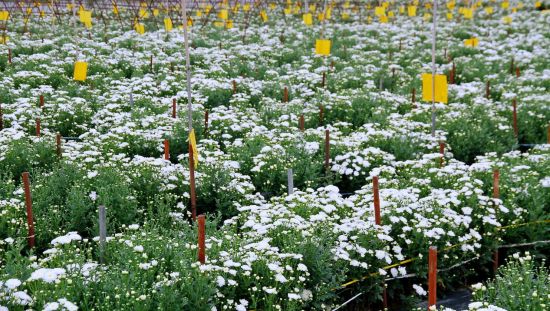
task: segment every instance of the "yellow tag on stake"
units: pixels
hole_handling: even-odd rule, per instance
[[[435,102],[448,103],[448,90],[447,79],[446,75],[439,75],[435,74]],[[422,76],[422,84],[423,90],[422,97],[423,101],[432,102],[432,86],[433,82],[432,75],[433,74],[425,73]]]
[[[330,56],[331,44],[331,40],[325,39],[317,39],[316,41],[315,52],[318,55]]]
[[[78,61],[75,63],[74,70],[74,80],[79,81],[85,81],[87,77],[87,69],[88,65],[87,62]]]

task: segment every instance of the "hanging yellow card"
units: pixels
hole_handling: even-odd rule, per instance
[[[400,14],[404,14],[405,10],[405,6],[400,6],[399,8],[399,12]]]
[[[509,1],[505,1],[501,3],[501,7],[504,9],[508,9],[509,7]]]
[[[243,7],[243,11],[247,12],[250,11],[250,5],[249,3],[245,3]]]
[[[203,16],[202,15],[202,11],[201,10],[197,10],[196,12],[196,16],[199,17]]]
[[[79,17],[81,22],[86,24],[87,23],[91,23],[91,19],[92,13],[91,11],[82,10],[81,12],[80,10],[80,15]]]
[[[542,6],[542,2],[540,1],[536,1],[535,4],[535,8],[540,8]]]
[[[375,15],[377,16],[381,16],[385,15],[385,8],[382,6],[377,6],[379,7],[375,7]]]
[[[473,17],[473,9],[469,8],[464,8],[462,13],[463,13],[464,18],[467,19],[472,19]]]
[[[447,75],[439,75],[435,74],[435,102],[448,103],[448,94]],[[433,88],[432,90],[433,83],[432,74],[424,73],[422,76],[422,84],[423,90],[422,97],[423,101],[431,102],[432,98]]]
[[[145,32],[145,27],[143,23],[136,23],[135,26],[135,30],[140,34],[144,34]]]
[[[268,17],[266,11],[264,10],[263,9],[260,13],[261,18],[264,23],[268,21]]]
[[[456,2],[454,1],[448,1],[446,5],[449,10],[453,10],[456,4]]]
[[[489,15],[493,14],[494,10],[493,7],[486,7],[485,10],[485,12]]]
[[[9,19],[9,15],[10,17],[9,11],[0,11],[0,21],[6,21]]]
[[[453,14],[449,12],[446,14],[448,20],[452,20],[453,16]]]
[[[113,6],[113,14],[118,15],[119,14],[119,10],[117,6],[115,6],[117,5]]]
[[[342,12],[341,17],[343,20],[348,20],[350,16],[349,13],[345,12]]]
[[[410,17],[412,17],[416,16],[417,7],[415,6],[408,6],[408,16]]]
[[[168,18],[164,18],[164,22],[165,30],[168,32],[172,30],[173,28],[173,24],[171,20],[171,18],[167,17]]]
[[[290,6],[286,7],[285,6],[284,11],[283,9],[285,15],[291,15],[292,13],[292,7]]]
[[[326,10],[326,14],[325,15],[326,19],[330,19],[331,18],[331,14],[332,10],[330,8]]]
[[[85,81],[87,77],[87,70],[88,64],[87,62],[77,61],[74,66],[74,80],[79,81]]]
[[[331,40],[325,39],[318,39],[316,40],[315,53],[318,55],[322,55],[326,56],[330,55],[331,45]]]
[[[380,23],[388,23],[388,16],[384,15],[380,16],[379,15],[379,19]]]
[[[223,20],[227,20],[228,18],[228,11],[224,9],[220,10],[218,14],[218,18],[222,19]]]
[[[3,35],[1,36],[0,37],[0,44],[7,44],[7,43],[9,40],[9,36]]]
[[[508,16],[504,16],[506,17],[503,17],[503,22],[506,24],[511,24],[512,20],[512,17]]]
[[[149,15],[148,11],[145,9],[140,9],[139,12],[139,16],[138,14],[139,18],[140,18],[144,19],[148,17]]]
[[[153,12],[153,16],[157,17],[158,16],[160,12],[159,13],[159,9],[154,9]]]
[[[303,20],[304,24],[308,26],[312,25],[312,14],[310,13],[305,13],[303,16]]]
[[[473,38],[464,40],[464,45],[468,47],[477,47],[478,45],[479,39],[474,37]]]

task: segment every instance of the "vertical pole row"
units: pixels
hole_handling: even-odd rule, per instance
[[[22,174],[22,178],[24,187],[24,191],[26,210],[27,215],[28,235],[28,244],[30,248],[33,248],[35,244],[35,233],[33,219],[32,204],[32,200],[30,187],[29,174],[27,171]]]
[[[205,262],[205,215],[199,215],[198,218],[198,261],[202,264],[206,263]]]
[[[436,305],[437,283],[437,247],[432,246],[429,248],[428,269],[428,310],[430,310],[430,307]]]

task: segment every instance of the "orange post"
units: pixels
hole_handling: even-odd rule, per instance
[[[30,248],[33,248],[35,244],[35,235],[33,219],[32,206],[32,200],[30,187],[29,174],[28,172],[23,172],[22,176],[24,188],[25,202],[27,215],[28,233],[28,243]]]
[[[36,118],[36,136],[39,137],[41,136],[41,122],[40,118]]]
[[[173,98],[172,105],[172,118],[176,118],[177,114],[177,107],[176,98]]]
[[[519,131],[517,119],[517,105],[515,97],[513,100],[513,128],[516,139],[518,139],[519,135]]]
[[[44,107],[44,96],[42,95],[40,95],[39,100],[39,107],[42,108]]]
[[[56,152],[58,157],[61,158],[62,154],[61,140],[61,136],[60,133],[57,133],[56,136]]]
[[[164,158],[165,160],[169,160],[170,158],[169,141],[170,140],[166,139],[164,141]]]
[[[437,283],[437,247],[432,246],[429,248],[428,269],[428,311],[431,305],[432,306],[436,305]]]
[[[377,225],[381,225],[380,205],[379,190],[379,177],[377,176],[373,176],[373,198],[375,217],[375,222]]]
[[[205,215],[199,215],[198,218],[198,261],[202,264],[206,263],[205,262]]]
[[[520,68],[518,67],[515,68],[516,73],[516,77],[519,78],[520,76]]]
[[[209,112],[206,108],[204,116],[204,132],[206,135],[208,131],[209,117]]]
[[[286,86],[283,91],[283,102],[288,102],[289,98],[288,88]]]

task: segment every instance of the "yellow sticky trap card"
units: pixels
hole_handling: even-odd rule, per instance
[[[80,16],[79,17],[81,22],[85,24],[87,23],[91,23],[91,20],[92,12],[90,11],[83,10],[79,12]]]
[[[506,17],[503,17],[503,22],[506,24],[511,24],[512,20],[512,17],[508,16],[504,16]]]
[[[74,80],[79,81],[85,81],[87,77],[87,71],[88,63],[86,62],[78,61],[75,63],[74,70]]]
[[[448,103],[448,94],[447,75],[439,75],[435,74],[435,102],[444,103]],[[423,90],[422,97],[423,101],[432,102],[433,84],[432,74],[424,73],[422,76],[422,84]]]
[[[464,40],[464,45],[468,47],[477,47],[478,45],[479,39],[474,37],[474,38]]]
[[[386,15],[385,14],[385,7],[381,6],[377,6],[379,7],[375,7],[375,15],[379,17],[380,16]]]
[[[310,13],[305,13],[303,16],[303,20],[304,24],[308,26],[312,25],[312,14]]]
[[[388,16],[384,15],[380,16],[379,15],[379,19],[380,23],[388,23],[389,19],[388,20]]]
[[[228,18],[228,11],[226,9],[222,9],[218,14],[218,18],[222,19],[223,20],[227,20]]]
[[[501,3],[501,8],[506,9],[510,8],[509,7],[509,2],[507,1],[505,1]]]
[[[225,24],[225,28],[228,29],[232,29],[233,27],[233,21],[231,20],[227,20]]]
[[[416,16],[417,8],[416,6],[408,6],[408,16],[410,17],[414,17]]]
[[[159,13],[159,9],[154,9],[153,12],[153,16],[157,17],[158,16],[160,12]]]
[[[316,40],[315,53],[318,55],[328,56],[330,55],[331,45],[331,40],[325,39],[318,39]]]
[[[263,9],[260,13],[261,18],[264,23],[268,21],[268,17],[266,11],[264,10]]]
[[[6,21],[8,20],[10,15],[9,11],[0,11],[0,21]]]
[[[485,10],[485,12],[489,15],[493,14],[494,10],[493,7],[486,7]]]
[[[173,24],[170,18],[168,17],[166,18],[164,18],[164,22],[165,30],[169,32],[170,31],[173,29]]]
[[[145,33],[145,27],[143,23],[136,23],[135,25],[135,29],[137,33],[141,34],[141,35]]]
[[[148,17],[149,15],[148,11],[145,9],[140,9],[139,12],[139,18],[144,19]]]

